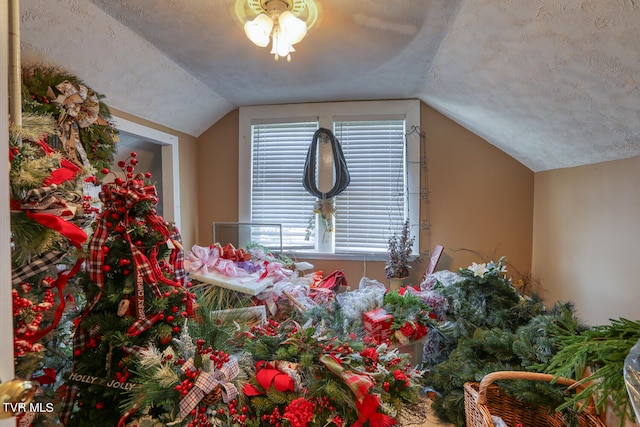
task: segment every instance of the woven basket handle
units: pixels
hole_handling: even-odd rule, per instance
[[[486,392],[487,394],[487,387],[495,381],[508,379],[513,380],[531,380],[553,382],[570,387],[574,385],[577,381],[561,377],[556,377],[550,374],[537,373],[522,371],[495,371],[484,376],[480,383],[477,403],[479,404],[486,405],[487,401]]]

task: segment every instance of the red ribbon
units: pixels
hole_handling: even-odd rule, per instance
[[[256,364],[256,380],[265,392],[272,387],[276,390],[282,392],[290,392],[295,391],[295,385],[293,379],[287,374],[282,372],[275,368],[275,362],[258,361]],[[252,397],[264,394],[265,393],[251,384],[247,383],[243,387],[243,393],[248,396]]]
[[[244,250],[240,248],[236,249],[231,243],[227,243],[223,248],[218,242],[214,245],[219,249],[220,258],[227,259],[233,261],[247,261],[251,259],[251,255]]]
[[[32,378],[33,381],[37,381],[39,384],[44,385],[52,384],[55,382],[56,378],[56,373],[55,369],[51,368],[44,368],[43,371],[43,375],[35,377]]]
[[[372,427],[389,427],[397,424],[397,420],[387,415],[377,411],[380,404],[379,398],[377,395],[369,394],[360,402],[356,401],[356,408],[358,415],[358,421],[355,422],[352,427],[361,427],[365,425]]]
[[[33,343],[45,336],[55,328],[59,323],[63,314],[65,306],[65,301],[63,293],[63,290],[67,283],[70,277],[74,276],[78,271],[84,260],[80,258],[71,270],[67,272],[60,273],[57,278],[53,283],[53,285],[58,291],[59,303],[54,313],[54,317],[52,322],[48,327],[41,329],[28,337],[20,337],[31,343]]]
[[[27,217],[41,224],[58,232],[69,239],[74,246],[79,247],[85,242],[88,236],[80,227],[56,215],[45,213],[38,213],[37,211],[25,210]]]

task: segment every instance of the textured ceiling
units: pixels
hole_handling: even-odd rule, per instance
[[[232,0],[20,0],[22,61],[26,64],[41,63],[57,66],[76,75],[106,97],[105,101],[112,107],[197,137],[232,109],[246,105],[353,100],[419,98],[537,172],[640,155],[640,0],[316,0],[319,19],[296,49],[291,63],[274,61],[267,48],[257,48],[245,38],[239,17],[249,12]]]

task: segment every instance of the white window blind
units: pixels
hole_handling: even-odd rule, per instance
[[[409,217],[416,248],[420,247],[418,230],[420,219],[420,142],[417,136],[409,136],[405,130],[420,124],[419,100],[394,100],[388,101],[295,104],[240,107],[239,133],[239,222],[282,224],[283,250],[320,259],[329,259],[334,254],[344,260],[351,254],[368,259],[386,259],[387,241],[390,232],[399,230],[405,218]],[[304,190],[302,182],[307,151],[318,128],[331,129],[341,145],[351,177],[349,187],[335,198],[336,215],[333,219],[334,232],[326,234],[324,225],[313,212],[316,198]],[[332,162],[328,162],[325,155],[332,150],[324,150],[320,143],[316,175],[318,187],[322,192],[331,189]],[[305,238],[311,224],[311,234]]]
[[[314,251],[315,247],[315,239],[313,234],[306,240],[306,232],[316,199],[302,187],[302,178],[308,146],[318,126],[317,122],[294,123],[252,124],[252,165],[251,198],[251,222],[260,223],[275,223],[282,224],[282,245],[284,250]]]
[[[407,185],[406,181],[405,120],[373,120],[371,121],[343,121],[334,123],[334,134],[341,144],[351,177],[351,183],[343,193],[336,197],[335,240],[335,252],[386,252],[388,235],[403,223],[406,212],[405,196]]]

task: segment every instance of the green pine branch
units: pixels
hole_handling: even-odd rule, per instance
[[[593,398],[597,410],[601,412],[605,411],[608,405],[612,404],[614,410],[621,420],[621,426],[628,417],[631,421],[635,418],[623,377],[624,361],[630,350],[640,339],[640,321],[633,321],[623,318],[616,320],[612,320],[609,325],[596,326],[577,335],[567,335],[559,336],[560,350],[551,360],[546,372],[561,377],[580,379],[579,383],[585,388],[561,405],[560,409],[570,407],[580,407]]]

